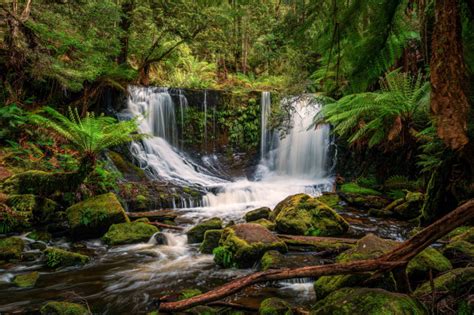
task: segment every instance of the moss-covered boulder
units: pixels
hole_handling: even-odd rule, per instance
[[[343,208],[341,204],[341,200],[338,194],[334,192],[324,192],[322,195],[316,198],[317,200],[322,202],[333,209],[340,210],[344,209]]]
[[[339,191],[346,194],[362,195],[371,196],[378,196],[382,194],[378,191],[370,188],[363,187],[358,184],[354,182],[343,184],[339,187]]]
[[[325,204],[320,201],[305,194],[298,194],[288,197],[277,205],[273,211],[272,216],[276,224],[276,230],[281,233],[286,234],[301,235],[324,236],[339,235],[345,233],[349,227],[348,223],[339,215],[333,210]]]
[[[460,268],[451,270],[433,279],[434,289],[437,292],[444,292],[451,295],[456,296],[461,296],[466,293],[468,293],[470,289],[474,284],[474,267],[469,267],[467,268]],[[417,288],[414,293],[415,296],[432,295],[432,286],[430,281],[427,281]]]
[[[24,250],[25,244],[23,240],[19,238],[15,237],[10,237],[6,238],[0,239],[0,260],[5,260],[5,261],[21,259],[23,250]]]
[[[472,243],[474,243],[474,227],[471,227],[467,228],[467,226],[465,230],[459,230],[459,233],[456,235],[452,235],[451,241],[464,241]]]
[[[428,247],[423,251],[413,258],[409,263],[406,270],[410,278],[417,279],[425,279],[427,276],[430,270],[436,275],[442,272],[452,269],[452,265],[448,259],[436,249],[431,247]]]
[[[347,193],[339,193],[340,196],[348,205],[358,209],[382,209],[389,205],[391,201],[383,196],[375,195],[370,195]]]
[[[54,201],[50,199],[44,197],[38,196],[31,194],[18,194],[14,195],[10,195],[6,202],[6,204],[16,211],[23,212],[27,212],[31,213],[32,219],[32,224],[41,224],[50,223],[58,218],[56,216],[56,212],[59,208],[59,205]]]
[[[443,255],[448,258],[455,267],[461,267],[473,262],[474,260],[474,244],[466,241],[461,240],[457,240],[451,242],[447,244],[443,251]]]
[[[4,180],[0,185],[0,190],[8,194],[33,194],[42,195],[49,194],[53,191],[60,190],[61,187],[58,187],[58,182],[56,179],[57,175],[58,174],[35,170],[32,170],[16,174]]]
[[[109,193],[97,196],[76,204],[70,207],[66,211],[67,217],[73,238],[78,239],[92,238],[99,237],[106,233],[111,225],[117,223],[130,222],[124,210],[119,201],[114,193]]]
[[[212,254],[212,253],[214,249],[215,248],[219,246],[219,241],[222,235],[222,230],[220,229],[216,229],[218,230],[207,230],[204,235],[204,239],[200,247],[200,252],[206,254]]]
[[[274,250],[266,251],[260,261],[260,269],[265,271],[271,269],[294,268],[309,266],[318,265],[322,264],[322,259],[319,257],[314,255],[291,253],[283,254],[278,251]]]
[[[212,218],[203,221],[193,227],[188,231],[187,230],[188,243],[191,244],[196,243],[200,243],[203,241],[205,232],[208,230],[215,230],[222,229],[222,220],[219,218]]]
[[[39,273],[36,271],[34,272],[17,275],[14,277],[13,282],[16,286],[23,288],[29,288],[34,287],[39,277]]]
[[[423,315],[428,313],[422,304],[407,295],[390,292],[382,289],[370,288],[342,288],[330,294],[325,298],[315,304],[311,313],[312,315],[327,314],[350,315],[380,315],[384,314],[397,315]]]
[[[282,252],[287,252],[286,244],[268,230],[260,225],[251,223],[245,224],[238,224],[224,229],[218,247],[214,249],[214,261],[219,265],[225,267],[230,267],[247,268],[252,266],[259,261],[266,251],[275,250]]]
[[[271,211],[271,209],[267,207],[263,207],[247,212],[244,217],[245,221],[248,222],[256,221],[260,219],[268,219],[270,215]]]
[[[146,176],[144,170],[125,159],[122,155],[118,153],[110,150],[107,154],[108,156],[116,167],[124,177],[126,179],[129,181],[141,181],[146,180]]]
[[[102,238],[107,245],[116,245],[137,243],[141,242],[145,242],[149,240],[155,233],[159,232],[158,228],[152,225],[142,222],[130,222],[115,224],[111,225],[108,231]]]
[[[283,300],[278,298],[272,297],[273,298],[268,298],[262,301],[259,308],[259,315],[291,315],[294,313],[293,312],[289,303]]]
[[[258,224],[268,229],[269,230],[274,231],[276,228],[276,224],[273,222],[266,219],[259,219],[255,221],[253,221],[250,223]]]
[[[84,265],[89,261],[89,257],[81,254],[68,251],[58,248],[52,247],[48,247],[44,252],[46,260],[46,265],[51,268],[58,268],[70,266],[80,265]]]
[[[397,199],[384,208],[384,211],[389,211],[394,213],[394,215],[402,219],[412,219],[418,217],[421,213],[421,209],[423,204],[424,198],[424,194],[419,192],[407,192],[404,198]]]
[[[40,311],[42,315],[86,315],[90,314],[86,307],[80,304],[65,302],[48,302],[41,307]]]

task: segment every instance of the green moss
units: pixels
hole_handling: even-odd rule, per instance
[[[36,282],[39,277],[39,273],[36,271],[34,272],[18,275],[13,279],[13,283],[17,286],[23,288],[30,288],[35,286]]]
[[[31,217],[34,224],[38,224],[49,223],[55,219],[55,213],[59,206],[56,202],[47,198],[42,197],[31,194],[18,194],[16,195],[10,195],[6,201],[6,204],[10,206],[14,210],[18,212],[29,213]]]
[[[153,234],[159,232],[158,228],[152,225],[142,222],[131,222],[115,224],[111,225],[108,231],[102,238],[107,245],[115,245],[136,243],[148,241]]]
[[[248,222],[256,221],[260,219],[268,219],[270,215],[271,211],[271,209],[267,207],[263,207],[247,212],[244,217],[245,221]]]
[[[474,228],[472,227],[470,227],[470,228],[461,233],[460,234],[453,237],[452,238],[453,241],[464,241],[472,243],[474,243]]]
[[[277,205],[274,211],[276,215],[275,220],[277,231],[284,234],[307,235],[319,235],[324,236],[339,235],[345,233],[349,226],[345,220],[333,210],[325,204],[305,194],[298,194],[289,197]]]
[[[26,237],[37,241],[49,242],[52,238],[52,235],[49,233],[45,231],[34,231],[27,234]]]
[[[87,315],[91,313],[82,305],[74,303],[64,302],[48,302],[41,307],[40,311],[42,315]]]
[[[0,239],[0,260],[5,260],[7,261],[13,259],[20,259],[25,245],[23,240],[19,238],[15,237],[7,237],[9,238]]]
[[[460,268],[451,270],[437,277],[433,280],[434,288],[436,292],[445,292],[450,294],[454,296],[462,296],[464,293],[469,292],[470,288],[474,285],[474,267],[470,267],[466,268]],[[420,296],[432,293],[432,287],[430,281],[427,281],[415,290],[414,295],[416,296]]]
[[[293,314],[290,304],[285,301],[281,299],[272,297],[273,298],[268,298],[263,301],[260,305],[259,310],[259,314],[262,315],[291,315]]]
[[[252,223],[261,225],[262,226],[272,231],[275,230],[276,226],[277,225],[273,222],[266,219],[259,219],[255,221],[252,221]]]
[[[35,170],[32,170],[14,175],[6,179],[0,186],[0,190],[6,193],[11,194],[34,194],[43,195],[43,193],[50,193],[51,191],[60,190],[59,182],[56,180],[57,174],[41,171]]]
[[[192,228],[187,232],[188,242],[188,243],[192,244],[193,243],[200,243],[203,241],[205,232],[208,230],[211,230],[222,229],[222,220],[219,218],[212,218],[207,220],[206,220],[198,224]]]
[[[76,204],[68,208],[66,211],[67,216],[72,235],[75,239],[90,238],[102,236],[109,228],[113,224],[117,223],[130,222],[115,194],[111,193],[101,195],[97,196]]]
[[[458,262],[459,261],[467,263],[474,261],[474,244],[466,241],[460,240],[456,240],[451,242],[444,248],[443,253],[446,257],[452,261]]]
[[[459,227],[450,232],[450,233],[441,239],[445,240],[449,240],[470,230],[471,229],[473,229],[474,231],[474,228],[469,226],[462,226],[460,227]]]
[[[322,193],[324,194],[316,198],[318,201],[322,202],[328,206],[334,209],[341,210],[343,207],[338,203],[340,203],[340,199],[337,193]]]
[[[130,162],[126,160],[118,153],[113,151],[109,151],[107,154],[114,164],[119,171],[128,178],[132,178],[136,180],[144,180],[147,178],[143,169],[142,169]]]
[[[213,253],[214,248],[218,247],[219,245],[219,241],[222,235],[222,230],[218,229],[219,230],[207,230],[204,235],[204,239],[200,247],[200,252],[205,254],[209,254]]]
[[[324,299],[316,303],[311,314],[316,315],[322,314],[359,315],[404,315],[408,314],[413,315],[429,314],[424,307],[417,301],[407,295],[389,292],[381,289],[361,288],[342,288],[330,294]]]
[[[194,315],[210,315],[219,314],[219,312],[215,309],[211,307],[207,306],[195,306],[195,307],[188,309],[184,312],[187,314]]]
[[[46,265],[51,268],[56,268],[86,264],[89,260],[89,257],[81,254],[77,253],[70,252],[59,248],[49,247],[44,251],[46,258]]]
[[[197,289],[186,289],[182,291],[181,290],[178,300],[182,300],[186,299],[202,294],[201,290]]]
[[[36,205],[36,196],[32,194],[25,194],[23,195],[10,195],[6,201],[6,204],[16,211],[20,211],[31,212],[35,209]]]
[[[376,196],[381,195],[381,193],[373,189],[361,187],[356,183],[349,183],[341,185],[340,190],[341,192],[346,193],[361,195],[372,195]]]
[[[276,251],[273,250],[265,252],[260,262],[261,268],[261,269],[265,271],[269,269],[270,269],[277,264],[280,259],[280,255],[282,255],[277,251]]]
[[[324,276],[320,277],[314,282],[313,287],[314,288],[317,300],[321,299],[325,297],[332,292],[344,287],[351,287],[356,286],[362,283],[370,277],[370,273],[363,273],[365,274],[342,275],[328,276]]]
[[[407,267],[407,274],[409,275],[416,276],[421,274],[423,277],[430,269],[436,273],[443,272],[452,269],[452,266],[449,260],[445,257],[437,250],[433,248],[429,247],[423,251],[413,258],[409,263]]]

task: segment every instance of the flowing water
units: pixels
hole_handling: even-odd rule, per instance
[[[201,201],[202,206],[176,209],[181,214],[180,221],[188,226],[204,218],[217,216],[226,221],[234,220],[241,223],[244,213],[253,208],[263,206],[272,207],[289,195],[304,192],[314,196],[332,189],[333,181],[331,175],[333,160],[329,155],[331,143],[328,127],[310,128],[312,119],[321,106],[308,95],[284,100],[292,104],[291,127],[283,137],[269,128],[272,106],[270,93],[264,91],[261,102],[261,135],[260,160],[254,179],[240,178],[228,180],[215,155],[206,155],[199,161],[195,161],[183,151],[177,124],[178,118],[184,126],[184,114],[188,105],[186,98],[180,91],[178,105],[174,103],[167,89],[158,88],[130,87],[127,110],[121,114],[122,120],[135,116],[140,117],[140,131],[153,136],[131,145],[131,152],[137,162],[151,178],[170,181],[179,185],[194,186],[208,192]],[[188,245],[184,233],[165,233],[168,245],[157,245],[153,237],[146,243],[108,248],[99,240],[71,244],[59,239],[52,245],[86,252],[93,257],[92,262],[81,268],[70,268],[53,272],[44,268],[40,261],[40,254],[26,263],[5,266],[0,271],[0,313],[17,310],[33,310],[47,300],[58,299],[86,300],[98,314],[139,314],[156,309],[156,297],[190,288],[208,290],[233,278],[250,273],[252,269],[238,270],[230,269],[224,270],[215,266],[212,256],[200,254],[196,245]],[[295,304],[310,303],[315,299],[310,278],[252,287],[233,297],[233,301],[256,306],[264,298],[270,296],[280,296]],[[356,230],[362,232],[373,226],[371,231],[386,237],[403,238],[395,222],[384,223],[361,214],[351,214],[347,215]],[[35,288],[26,290],[14,287],[11,283],[13,275],[28,270],[40,270],[40,277]],[[203,123],[207,125],[208,115],[207,93],[202,106],[205,113]],[[34,241],[25,238],[34,255]],[[215,125],[215,106],[212,115],[214,133]],[[206,130],[203,136],[207,148],[208,135]],[[175,115],[179,105],[180,116]]]

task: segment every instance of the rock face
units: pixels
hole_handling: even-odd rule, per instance
[[[214,249],[214,259],[217,264],[226,267],[232,267],[247,268],[252,266],[259,261],[266,251],[273,250],[277,250],[281,252],[287,252],[287,247],[284,242],[279,239],[268,230],[260,225],[251,223],[240,224],[224,229],[219,244],[220,246]]]
[[[138,222],[130,222],[115,224],[111,225],[108,231],[102,238],[107,245],[133,244],[131,243],[147,242],[155,233],[159,232],[158,228],[152,225],[142,222]]]
[[[219,218],[212,218],[207,220],[203,221],[192,228],[187,232],[188,242],[189,244],[196,243],[200,243],[203,241],[205,232],[208,230],[211,230],[222,229],[222,220]]]
[[[403,294],[394,293],[380,289],[362,288],[343,288],[332,293],[325,298],[315,304],[311,313],[313,315],[339,314],[340,315],[377,315],[381,314],[402,315],[423,315],[428,313],[424,307],[415,299]]]
[[[50,247],[44,251],[46,258],[46,265],[51,268],[56,268],[86,264],[89,260],[89,257],[81,254],[77,253],[70,252],[59,248]]]
[[[90,314],[88,310],[83,306],[79,304],[66,302],[48,302],[41,307],[40,311],[42,315],[86,315]]]
[[[268,219],[270,215],[271,211],[271,209],[267,207],[262,207],[248,212],[246,213],[244,218],[246,222],[250,222],[259,220],[260,219]]]
[[[287,302],[283,300],[278,298],[272,297],[273,298],[268,298],[263,301],[262,302],[259,308],[259,315],[292,315],[293,313],[291,307]]]
[[[100,237],[106,232],[112,224],[128,222],[129,220],[115,194],[111,193],[100,195],[76,204],[68,208],[66,211],[68,222],[71,229],[71,234],[74,239],[80,239]]]
[[[6,260],[6,261],[14,259],[21,259],[22,253],[25,245],[23,240],[19,238],[15,237],[7,237],[9,238],[0,239],[0,260]]]
[[[326,236],[339,235],[345,233],[348,229],[349,225],[344,219],[333,210],[325,204],[305,194],[298,194],[288,197],[277,205],[272,213],[271,217],[275,222],[277,231],[284,234],[320,236]]]
[[[207,230],[204,235],[204,239],[200,247],[200,252],[206,254],[212,254],[212,253],[214,249],[215,248],[219,246],[219,241],[222,235],[222,230],[218,229],[220,230]]]
[[[34,272],[18,275],[13,279],[13,283],[17,286],[23,288],[30,288],[35,286],[36,282],[39,277],[39,273],[36,271]]]

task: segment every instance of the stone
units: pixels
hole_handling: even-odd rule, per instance
[[[159,232],[159,229],[153,225],[142,222],[133,222],[120,223],[111,225],[108,231],[102,238],[102,239],[106,244],[111,245],[134,244],[133,243],[147,242],[154,234]]]
[[[269,230],[274,231],[276,228],[276,224],[273,222],[266,219],[259,219],[255,221],[253,221],[250,223],[258,224],[268,229]]]
[[[157,233],[155,236],[155,240],[157,245],[168,245],[168,241],[166,235],[163,233]]]
[[[63,267],[79,265],[83,265],[87,263],[90,259],[88,256],[68,251],[58,248],[53,247],[49,247],[44,251],[46,258],[46,265],[51,268],[59,268]]]
[[[466,241],[460,240],[455,240],[446,245],[446,246],[443,250],[443,255],[449,259],[453,265],[459,267],[464,266],[474,261],[474,244]]]
[[[260,269],[264,271],[271,269],[294,268],[308,266],[321,265],[323,261],[322,259],[314,255],[302,254],[283,254],[275,250],[270,250],[265,253],[260,261]]]
[[[17,260],[21,259],[23,250],[24,250],[25,244],[23,240],[17,237],[10,237],[6,238],[0,239],[0,260],[4,260],[6,261],[13,260]]]
[[[196,243],[200,243],[203,241],[205,232],[208,230],[211,230],[222,229],[222,220],[219,218],[212,218],[203,221],[193,227],[188,231],[187,230],[188,243],[191,244]]]
[[[251,223],[240,224],[224,229],[218,247],[213,250],[214,256],[214,261],[219,265],[225,267],[249,268],[259,261],[266,251],[273,250],[277,250],[281,252],[287,252],[287,247],[284,242],[269,231],[260,225]]]
[[[204,235],[204,239],[200,247],[200,252],[204,254],[212,254],[213,250],[217,247],[219,246],[219,241],[222,235],[223,230],[219,229],[217,230],[207,230]]]
[[[270,215],[271,211],[271,209],[267,207],[263,207],[247,212],[244,217],[245,221],[248,222],[256,221],[260,219],[268,219]]]
[[[259,308],[259,315],[290,315],[294,314],[289,303],[279,298],[271,297],[273,298],[268,298],[262,301]]]
[[[332,209],[325,204],[305,194],[297,194],[286,198],[276,206],[271,216],[276,224],[276,230],[280,233],[298,235],[325,236],[341,235],[347,231],[349,227],[348,223]]]
[[[38,196],[31,194],[16,194],[14,195],[10,195],[6,201],[6,204],[16,211],[21,212],[26,212],[31,213],[32,223],[36,225],[44,224],[48,224],[56,220],[56,212],[59,206],[56,202],[50,199],[44,197]]]
[[[49,233],[45,231],[33,231],[29,233],[25,236],[28,238],[36,241],[47,242],[51,241],[52,237],[53,236]]]
[[[39,277],[39,273],[36,271],[33,272],[24,274],[16,275],[13,280],[13,283],[17,286],[23,288],[29,288],[34,287]]]
[[[474,267],[468,267],[466,268],[459,268],[451,270],[433,279],[434,288],[436,292],[445,292],[451,295],[456,296],[461,296],[465,293],[469,292],[470,288],[474,285]],[[415,296],[432,295],[432,286],[430,281],[427,281],[417,288],[414,293]]]
[[[382,289],[370,288],[343,288],[329,294],[328,296],[314,305],[311,314],[316,315],[336,314],[341,315],[379,315],[383,314],[398,315],[423,315],[428,313],[424,306],[415,299],[407,295],[387,291]]]
[[[333,209],[340,210],[344,208],[340,203],[341,202],[340,198],[338,194],[334,192],[322,192],[324,193],[320,196],[315,198],[319,201],[322,202],[328,206]]]
[[[396,217],[403,219],[413,219],[417,217],[421,214],[421,209],[423,205],[424,198],[424,194],[419,192],[412,192],[408,191],[405,197],[398,199],[394,201],[384,208],[384,211],[390,211],[394,213]]]
[[[70,207],[66,211],[67,217],[73,238],[77,240],[78,239],[94,238],[99,237],[106,233],[111,225],[117,223],[130,222],[122,206],[114,193],[109,193],[97,196],[76,204]]]
[[[51,301],[53,302],[48,302],[41,307],[40,311],[42,315],[86,315],[90,314],[87,308],[80,304],[75,303],[63,302],[59,302]]]

